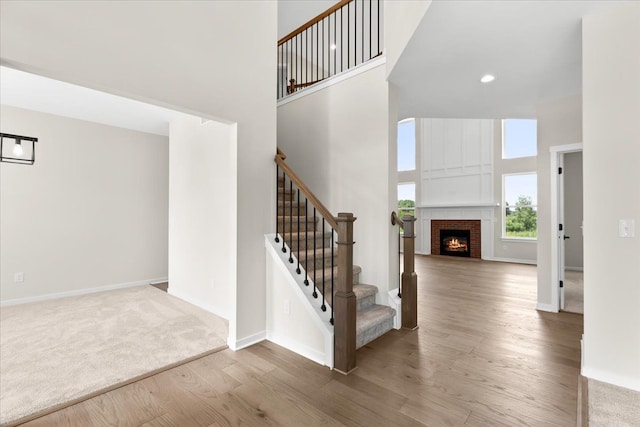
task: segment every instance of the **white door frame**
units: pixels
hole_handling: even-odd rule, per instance
[[[551,303],[552,308],[556,312],[560,311],[559,268],[559,254],[560,248],[558,224],[559,224],[559,181],[558,166],[560,162],[560,156],[569,153],[583,151],[583,143],[575,143],[550,147],[550,164],[551,190],[550,194],[551,204],[551,280],[549,284],[552,298]]]

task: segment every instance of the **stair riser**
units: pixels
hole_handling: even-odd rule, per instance
[[[313,231],[316,223],[313,221],[307,221],[305,229],[305,222],[301,219],[299,225],[297,219],[293,219],[290,223],[287,219],[285,222],[279,221],[278,224],[278,228],[279,232],[286,230],[286,232],[292,231],[296,232],[300,230],[305,231]]]
[[[324,280],[325,284],[325,289],[330,288],[331,282],[331,274],[326,274],[325,272],[325,276]],[[322,286],[323,280],[321,271],[316,278],[318,279],[314,282],[320,289]],[[353,283],[354,285],[359,283],[359,273],[353,273]],[[334,273],[334,284],[337,284],[338,277],[337,273]],[[313,273],[311,270],[309,273],[311,279],[313,279]]]
[[[285,206],[278,206],[278,216],[305,216],[305,212],[304,205],[300,206],[294,205],[293,207]],[[308,216],[312,216],[312,209],[308,209]]]
[[[300,262],[304,266],[306,270],[310,271],[332,266],[332,258],[330,255],[325,257],[323,261],[322,256],[316,256],[315,263],[313,258],[312,253],[307,261],[304,257],[304,249],[302,251]],[[333,265],[337,265],[337,250],[338,249],[334,250]]]
[[[393,329],[393,317],[386,319],[373,327],[357,335],[356,340],[356,349],[360,348],[372,341],[383,335],[390,330]]]
[[[292,242],[287,241],[288,246],[291,247],[294,252],[298,250],[298,246],[302,252],[307,246],[310,250],[313,249],[318,249],[323,247],[328,247],[331,243],[330,238],[321,239],[320,234],[322,233],[319,233],[316,238],[316,241],[314,246],[313,238],[312,234],[308,235],[307,241],[306,243],[303,236],[300,237],[300,245],[296,239]]]
[[[369,295],[369,296],[359,299],[357,299],[357,310],[363,310],[372,306],[375,304],[375,295]]]

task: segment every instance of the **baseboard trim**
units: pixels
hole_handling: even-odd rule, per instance
[[[263,341],[267,339],[267,334],[265,330],[260,332],[256,333],[240,339],[235,340],[235,342],[231,342],[231,339],[228,340],[228,345],[231,350],[236,351],[246,348]]]
[[[524,264],[533,265],[537,265],[537,261],[535,260],[514,259],[510,258],[494,257],[482,257],[483,260],[489,261],[502,262],[513,263]]]
[[[537,302],[536,309],[537,310],[541,311],[552,312],[557,313],[558,311],[552,304],[538,303]]]
[[[569,266],[565,266],[565,270],[574,271],[578,271],[582,272],[584,270],[583,267],[577,267]]]
[[[329,356],[322,352],[307,346],[271,331],[267,331],[266,338],[267,340],[294,352],[323,366],[328,366],[326,362],[329,358]]]
[[[167,290],[168,294],[180,299],[190,304],[200,308],[224,319],[229,320],[229,314],[225,310],[221,310],[215,307],[200,301],[183,292],[177,291],[170,286]]]
[[[0,307],[10,306],[43,301],[62,298],[89,294],[113,290],[129,288],[140,286],[149,285],[153,283],[159,283],[166,282],[168,278],[158,278],[154,279],[147,279],[138,281],[87,288],[63,292],[46,294],[30,297],[19,298],[0,301]]]
[[[620,387],[640,392],[640,380],[628,378],[614,373],[603,371],[599,369],[583,365],[581,369],[581,374],[587,378],[611,384]]]

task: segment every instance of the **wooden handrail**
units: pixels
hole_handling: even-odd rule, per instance
[[[286,155],[278,148],[277,153],[275,157],[275,161],[296,186],[305,196],[333,229],[338,229],[338,224],[335,218],[331,213],[320,201],[295,173],[285,162]]]
[[[340,9],[354,0],[342,0],[324,12],[317,16],[313,18],[290,33],[278,41],[278,46],[282,45],[294,37],[299,33],[305,30],[330,15],[334,12]]]
[[[404,221],[397,215],[395,211],[393,211],[391,215],[391,221],[392,225],[396,225],[397,223],[400,227],[404,228]]]

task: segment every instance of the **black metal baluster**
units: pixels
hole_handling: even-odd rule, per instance
[[[372,6],[371,1],[373,0],[369,0],[369,49],[369,59],[371,59],[372,55]]]
[[[334,11],[336,12],[333,12],[333,43],[336,47],[333,51],[333,74],[336,74],[337,71],[336,67],[338,63],[338,40],[336,37],[338,29],[338,11]]]
[[[280,241],[278,236],[279,226],[278,216],[279,212],[279,180],[279,166],[280,165],[276,164],[276,231],[275,242],[277,243]]]
[[[293,232],[292,222],[293,200],[293,183],[291,179],[290,180],[290,190],[289,192],[291,196],[291,200],[289,201],[290,207],[290,212],[289,221],[290,225],[289,229],[292,238]],[[292,255],[292,251],[290,248],[289,253],[289,262],[292,263],[294,262]]]
[[[309,285],[308,274],[309,265],[308,248],[308,227],[305,233],[305,278],[304,283],[307,287]],[[305,218],[309,219],[308,218],[308,200],[305,196]],[[314,230],[315,228],[315,223],[314,225]],[[315,217],[314,220],[315,222]]]
[[[316,250],[317,246],[316,242],[316,238],[317,224],[315,224],[314,227],[313,239],[314,243],[313,252],[313,279],[314,283],[313,292],[312,294],[314,298],[317,298],[318,294],[317,293],[317,281]],[[315,223],[316,213],[316,209],[314,206],[314,221]]]
[[[343,8],[340,8],[341,28],[340,35],[341,33],[341,43],[340,47],[341,57],[341,72],[343,71],[344,53],[343,55],[344,50],[343,41]]]
[[[334,261],[335,263],[334,256],[334,230],[332,227],[331,232],[331,311],[330,322],[333,326],[334,322],[334,314],[333,316],[334,308]]]
[[[319,26],[318,28],[319,23],[315,23],[316,29],[316,80],[319,80],[319,67],[320,60],[319,39]]]
[[[377,3],[377,44],[378,56],[381,52],[380,47],[380,0],[378,0]]]
[[[354,0],[354,66],[358,65],[357,64],[357,4]]]
[[[361,26],[362,36],[361,38],[362,50],[361,54],[362,58],[362,62],[364,62],[364,36],[365,32],[364,27],[364,0],[362,0],[361,3],[362,7],[362,11],[361,15],[362,15],[361,19],[362,23]]]
[[[347,6],[347,23],[348,28],[347,35],[347,69],[351,68],[350,67],[350,6],[350,2]]]
[[[401,246],[400,248],[401,240],[401,229],[399,224],[398,227],[398,250],[399,270],[399,280],[398,293],[398,297],[401,298],[401,286],[402,282],[401,263]]]
[[[283,205],[282,216],[282,226],[283,230],[282,239],[282,249],[281,249],[283,253],[286,253],[286,248],[285,243],[286,237],[286,220],[285,216],[286,208],[286,174],[283,173],[283,177],[282,198]]]
[[[325,282],[326,284],[325,277],[325,245],[324,247],[325,239],[325,220],[323,217],[322,224],[322,240],[323,238],[322,245],[322,297],[323,295],[321,309],[323,312],[326,311],[325,298],[326,293],[325,292]]]
[[[296,204],[297,218],[297,226],[298,230],[297,237],[297,251],[296,249],[297,255],[297,265],[296,272],[297,274],[301,274],[299,255],[300,255],[300,217],[299,206],[300,194],[300,190],[298,187],[297,192]],[[306,217],[305,219],[305,232],[306,230]]]

